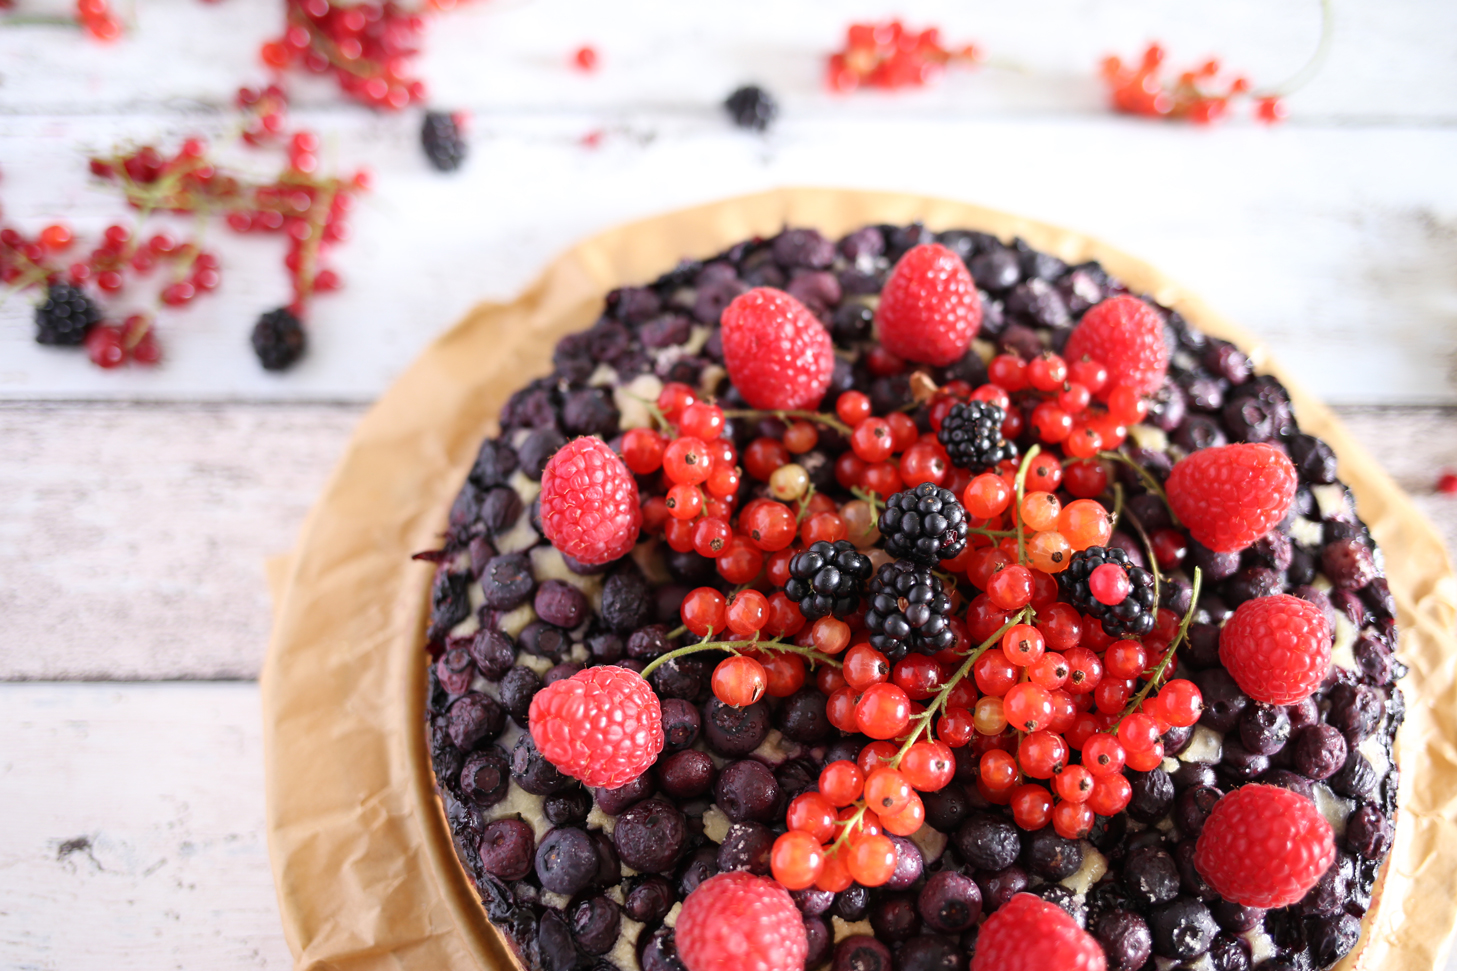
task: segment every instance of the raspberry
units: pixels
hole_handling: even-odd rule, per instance
[[[718,874],[702,882],[685,899],[675,927],[677,951],[688,971],[802,971],[809,952],[804,919],[787,891],[775,881],[740,870]]]
[[[876,316],[880,339],[885,349],[902,359],[937,366],[948,365],[962,358],[980,328],[982,309],[975,282],[964,264],[952,251],[938,244],[926,243],[913,247],[897,262],[883,289]]]
[[[811,409],[817,407],[828,388],[834,363],[833,343],[827,331],[805,306],[784,291],[760,286],[736,297],[722,312],[721,336],[725,364],[734,385],[753,408],[778,410]]]
[[[560,448],[548,461],[542,473],[540,500],[542,526],[547,538],[562,553],[586,564],[599,565],[621,557],[630,551],[635,543],[642,523],[636,480],[621,460],[600,438],[580,437]]]
[[[1134,297],[1123,295],[1104,300],[1087,312],[1069,337],[1062,357],[1069,361],[1077,361],[1085,356],[1106,365],[1109,377],[1106,388],[1128,386],[1145,395],[1152,395],[1162,384],[1168,367],[1169,353],[1163,334],[1163,323],[1157,312],[1145,302]]]
[[[1066,910],[1029,893],[1018,893],[988,918],[980,929],[969,971],[1105,971],[1107,965],[1103,949],[1091,935],[1080,929]]]
[[[664,745],[660,701],[650,685],[634,671],[613,665],[594,666],[542,688],[531,700],[528,718],[531,736],[541,754],[562,772],[592,787],[615,789],[636,779],[653,764]]]
[[[1240,787],[1216,802],[1195,845],[1194,866],[1221,898],[1247,906],[1274,909],[1297,903],[1336,860],[1332,828],[1311,800],[1293,791],[1258,783]]]
[[[1283,519],[1293,500],[1298,479],[1293,465],[1283,452],[1267,444],[1238,444],[1203,448],[1176,463],[1166,483],[1170,505],[1195,539],[1217,553],[1239,552],[1260,538]]]
[[[1320,607],[1285,593],[1248,600],[1240,605],[1226,622],[1220,633],[1219,657],[1244,692],[1257,701],[1275,705],[1291,705],[1307,699],[1319,686],[1330,669],[1332,653],[1332,633]]]

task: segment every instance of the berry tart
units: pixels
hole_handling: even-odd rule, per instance
[[[512,395],[453,504],[431,591],[427,744],[456,852],[490,919],[529,971],[1005,971],[1331,968],[1356,946],[1394,831],[1398,771],[1392,744],[1404,716],[1392,597],[1377,550],[1323,441],[1301,432],[1285,389],[1240,353],[1089,263],[1071,266],[1018,240],[914,226],[867,226],[834,241],[809,228],[753,240],[608,297],[596,324],[557,343],[552,373]]]

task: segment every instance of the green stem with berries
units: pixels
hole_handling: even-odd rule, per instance
[[[1321,0],[1321,32],[1317,47],[1309,60],[1294,74],[1279,84],[1250,93],[1252,97],[1259,99],[1285,97],[1306,85],[1318,74],[1329,54],[1334,36],[1334,0]]]
[[[817,663],[822,663],[838,668],[842,666],[842,661],[813,649],[778,640],[762,641],[755,639],[742,640],[716,641],[708,640],[674,649],[649,662],[640,673],[645,679],[659,667],[676,658],[706,651],[725,651],[736,654],[743,649],[752,649],[797,654]]]
[[[1014,503],[1014,518],[1016,526],[1015,533],[1017,539],[1018,563],[1026,563],[1024,527],[1021,511],[1021,506],[1024,498],[1026,476],[1031,462],[1041,451],[1040,445],[1034,444],[1024,456],[1019,466],[1015,480]]]
[[[1196,566],[1194,571],[1190,606],[1181,622],[1175,637],[1170,643],[1167,651],[1157,667],[1139,691],[1130,701],[1118,718],[1106,731],[1111,734],[1116,732],[1123,720],[1138,710],[1147,698],[1164,677],[1175,658],[1178,647],[1186,640],[1188,631],[1197,608],[1202,582],[1202,571]]]
[[[759,419],[767,417],[774,417],[786,422],[792,419],[809,421],[827,426],[848,437],[853,433],[853,429],[837,418],[822,412],[802,410],[733,409],[724,411],[725,416],[731,418],[748,418]]]
[[[1105,450],[1097,453],[1097,457],[1104,459],[1121,462],[1133,470],[1138,475],[1148,491],[1158,496],[1168,510],[1172,521],[1175,526],[1182,526],[1170,503],[1166,492],[1163,487],[1149,471],[1122,452]]]

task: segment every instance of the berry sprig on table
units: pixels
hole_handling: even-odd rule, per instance
[[[849,92],[861,87],[891,89],[924,86],[936,79],[951,64],[975,65],[982,57],[976,45],[965,44],[953,49],[943,46],[939,29],[909,30],[898,20],[876,23],[854,23],[847,29],[844,47],[828,56],[826,83],[833,92]]]

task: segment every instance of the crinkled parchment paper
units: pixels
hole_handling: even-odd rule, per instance
[[[965,204],[917,196],[845,190],[784,189],[664,215],[605,232],[566,252],[511,304],[483,304],[431,345],[364,418],[304,528],[295,554],[277,566],[276,620],[263,678],[269,841],[285,932],[299,969],[508,969],[515,962],[486,921],[454,853],[433,788],[424,732],[425,665],[422,654],[431,566],[409,560],[411,553],[436,546],[450,505],[498,408],[527,379],[548,372],[555,339],[593,323],[605,292],[619,285],[650,281],[686,256],[706,257],[745,237],[774,234],[785,226],[813,226],[833,237],[865,224],[923,221],[933,229],[965,227],[1023,239],[1072,263],[1095,258],[1132,288],[1177,309],[1199,328],[1240,343],[1263,369],[1287,378],[1256,342],[1150,266],[1077,233]],[[1345,965],[1373,969],[1427,971],[1441,965],[1457,909],[1457,638],[1457,582],[1435,531],[1322,404],[1291,388],[1301,426],[1331,443],[1366,522],[1383,550],[1400,617],[1400,658],[1410,666],[1407,721],[1398,738],[1401,810],[1395,845],[1359,948]]]

